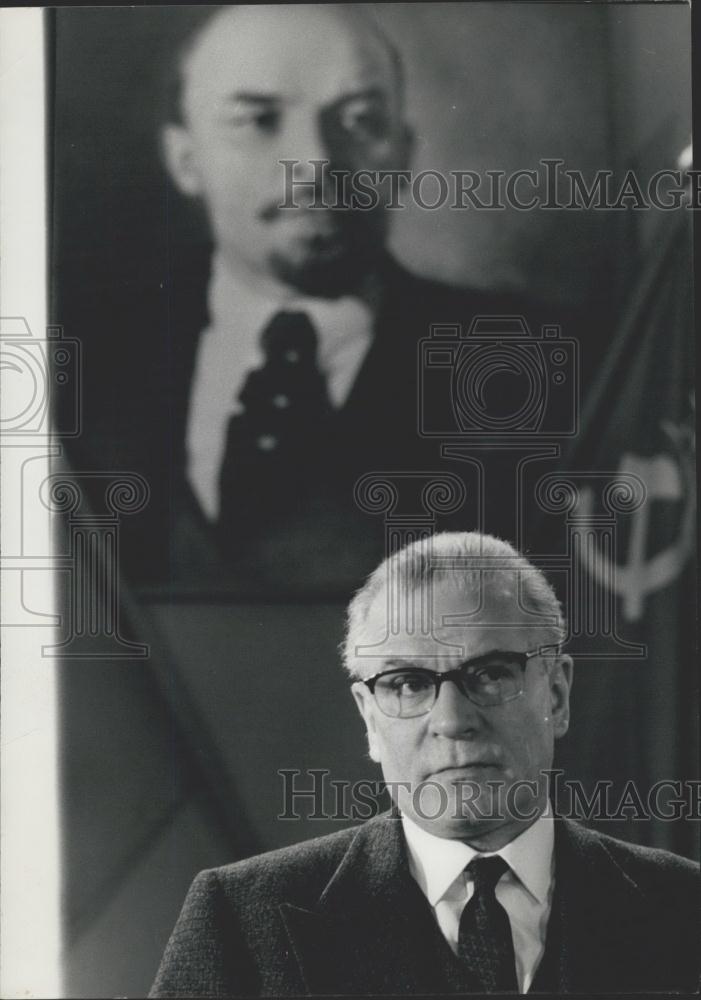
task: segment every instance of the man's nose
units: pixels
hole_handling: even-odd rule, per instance
[[[429,723],[431,730],[434,734],[450,738],[464,738],[469,734],[484,728],[484,719],[479,708],[463,694],[454,681],[450,680],[441,684],[438,696],[429,716]]]
[[[308,114],[301,114],[296,116],[291,116],[285,139],[285,158],[298,161],[295,167],[295,177],[307,181],[317,180],[327,167],[322,167],[312,161],[328,161],[330,157],[329,144],[326,139],[320,118],[316,115]]]

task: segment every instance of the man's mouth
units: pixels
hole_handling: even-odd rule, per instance
[[[312,212],[305,212],[282,220],[278,225],[277,231],[282,239],[288,239],[306,247],[313,252],[332,253],[346,248],[348,241],[347,231],[341,220],[327,212],[316,214]]]
[[[302,226],[310,228],[334,228],[340,226],[343,213],[326,206],[313,207],[309,205],[297,205],[293,207],[283,208],[272,203],[264,206],[257,214],[262,221],[280,225],[293,226]]]
[[[444,779],[450,779],[457,780],[477,774],[482,774],[488,771],[495,771],[501,769],[501,765],[493,760],[481,759],[455,764],[450,764],[433,770],[431,776],[439,775]]]

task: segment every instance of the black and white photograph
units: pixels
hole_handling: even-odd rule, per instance
[[[2,793],[1,996],[65,998],[685,994],[699,989],[699,827],[694,234],[701,193],[692,137],[692,8],[686,1],[440,2],[88,5],[4,9],[0,63],[5,83],[0,113],[0,324],[2,363]]]

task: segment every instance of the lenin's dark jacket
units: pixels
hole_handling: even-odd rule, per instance
[[[393,815],[382,815],[361,826],[220,868],[203,872],[194,881],[168,945],[152,991],[154,997],[286,996],[316,994],[435,994],[450,990],[450,977],[444,975],[449,947],[440,938],[427,902],[409,872],[400,822]],[[655,991],[696,991],[698,984],[699,866],[668,852],[636,846],[588,830],[570,821],[557,821],[555,843],[555,886],[544,960],[551,966],[548,980],[536,977],[532,992],[583,993]],[[470,992],[469,968],[458,988]]]
[[[310,482],[310,495],[297,510],[292,499],[281,522],[263,531],[244,577],[250,590],[259,568],[273,565],[282,577],[325,588],[329,572],[336,575],[343,588],[357,585],[385,553],[382,503],[372,512],[373,496],[362,510],[353,495],[354,484],[366,473],[452,473],[466,482],[466,499],[451,513],[444,513],[446,493],[434,495],[438,508],[435,528],[477,528],[478,485],[474,479],[474,462],[445,458],[440,451],[444,439],[423,434],[423,419],[449,431],[453,412],[450,367],[442,369],[427,399],[421,394],[422,339],[429,338],[432,324],[461,325],[465,331],[476,316],[524,313],[536,337],[541,322],[559,322],[558,312],[531,306],[513,295],[460,289],[415,276],[387,257],[381,267],[381,294],[376,316],[373,342],[343,407],[334,414],[332,447]],[[111,473],[136,472],[147,480],[151,497],[142,512],[121,518],[123,567],[136,582],[221,579],[220,544],[199,509],[185,476],[185,443],[192,378],[200,333],[208,324],[205,295],[209,267],[200,260],[190,266],[180,265],[154,287],[154,281],[97,294],[91,307],[86,289],[77,290],[62,306],[61,314],[67,334],[78,336],[83,343],[82,434],[67,444],[73,465],[79,470],[104,469]],[[397,514],[426,518],[421,476],[401,480]],[[493,482],[484,528],[511,536],[512,496],[505,498],[506,525],[501,525],[498,498],[506,493]],[[102,513],[104,482],[97,479],[94,513]],[[231,336],[236,337],[236,316],[231,316]],[[249,533],[245,524],[241,533],[244,541]],[[490,455],[480,450],[479,463]]]

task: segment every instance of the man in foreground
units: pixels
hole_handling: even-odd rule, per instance
[[[541,992],[692,991],[697,983],[698,872],[692,863],[667,852],[629,845],[554,816],[548,800],[548,773],[553,764],[554,741],[568,731],[572,662],[559,648],[565,633],[559,602],[545,577],[507,544],[478,533],[448,533],[412,544],[383,562],[350,603],[344,659],[353,680],[352,691],[366,726],[370,755],[381,766],[395,809],[355,828],[199,875],[190,890],[153,987],[153,996]]]

